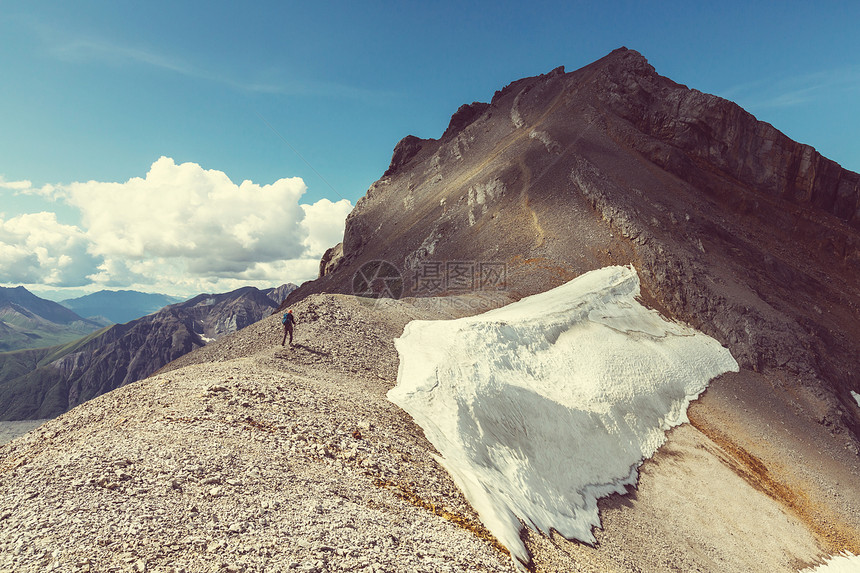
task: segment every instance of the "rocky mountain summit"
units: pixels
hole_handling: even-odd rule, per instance
[[[319,279],[296,289],[287,304],[315,292],[355,293],[354,276],[368,261],[389,261],[403,279],[404,295],[422,296],[503,288],[518,297],[542,291],[607,264],[635,264],[649,302],[671,317],[684,321],[723,342],[746,370],[763,374],[773,385],[794,387],[818,422],[860,437],[860,426],[850,394],[860,381],[860,176],[821,156],[811,147],[793,141],[729,101],[691,89],[659,75],[640,53],[623,48],[570,74],[560,67],[545,75],[519,80],[496,92],[490,103],[462,105],[439,140],[405,137],[395,148],[390,167],[348,215],[343,243],[326,254]]]
[[[123,324],[114,325],[94,335],[62,347],[35,350],[11,355],[0,355],[0,362],[4,365],[0,379],[0,419],[50,418],[103,393],[146,377],[173,360],[224,335],[241,329],[271,314],[285,294],[283,287],[264,292],[252,287],[245,287],[225,294],[202,294],[187,301],[168,306],[157,312]]]
[[[343,242],[325,256],[319,279],[296,289],[286,304],[320,292],[361,293],[365,271],[387,261],[387,275],[369,274],[384,289],[396,273],[406,297],[503,290],[515,298],[546,290],[596,268],[612,264],[633,264],[640,275],[645,303],[718,339],[740,363],[741,371],[714,384],[708,394],[736,424],[734,434],[694,414],[691,418],[726,462],[837,547],[857,547],[857,520],[827,493],[841,490],[855,506],[860,500],[839,476],[857,476],[860,412],[851,394],[860,384],[860,176],[819,155],[812,147],[794,141],[729,101],[691,89],[662,76],[637,52],[622,48],[583,68],[567,74],[562,67],[540,76],[521,79],[496,92],[490,102],[462,105],[439,140],[405,137],[394,149],[391,164],[348,217]],[[802,444],[822,432],[840,462],[813,463]],[[729,406],[736,399],[748,404],[741,414]],[[835,522],[847,526],[835,536]],[[785,432],[762,430],[762,423]]]

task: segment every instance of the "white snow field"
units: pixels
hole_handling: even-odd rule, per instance
[[[857,393],[853,391],[851,391],[851,393],[858,405],[859,408],[860,406],[860,394]]]
[[[727,371],[738,371],[737,361],[717,341],[689,327],[668,321],[639,303],[640,283],[634,267],[613,266],[589,272],[555,289],[476,316],[453,320],[412,321],[395,342],[400,358],[397,386],[389,391],[388,398],[411,415],[441,455],[440,459],[493,535],[511,551],[515,563],[530,561],[520,537],[521,521],[547,534],[551,527],[566,537],[593,543],[592,527],[600,525],[596,499],[636,484],[638,466],[665,441],[664,431],[687,420],[686,406],[704,390],[711,379]]]
[[[801,570],[800,573],[857,573],[860,569],[860,556],[858,556],[846,551],[838,555],[833,556],[826,560],[825,563],[816,567]]]

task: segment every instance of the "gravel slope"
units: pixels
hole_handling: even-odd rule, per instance
[[[165,372],[101,396],[0,448],[0,570],[19,571],[406,571],[511,571],[510,559],[496,548],[455,486],[431,457],[430,447],[412,421],[384,397],[397,370],[391,340],[412,316],[429,317],[427,309],[410,308],[388,320],[366,320],[386,313],[352,302],[344,309],[344,297],[316,297],[298,311],[295,348],[281,348],[281,326],[273,316],[186,359],[187,366]],[[316,339],[312,332],[329,333]]]
[[[437,463],[421,429],[384,397],[396,379],[397,357],[392,341],[410,319],[457,317],[503,304],[507,299],[471,297],[390,301],[373,307],[361,299],[339,295],[312,295],[293,307],[298,319],[294,348],[282,348],[279,317],[272,316],[177,360],[154,376],[96,398],[0,448],[0,572],[73,571],[397,571],[515,571],[507,555],[489,537],[469,505]],[[603,524],[595,547],[524,531],[535,571],[793,571],[816,562],[835,549],[790,508],[734,468],[729,453],[706,434],[709,425],[718,425],[737,439],[746,427],[723,410],[721,388],[741,388],[731,378],[715,382],[702,401],[694,405],[698,427],[686,425],[671,431],[669,442],[642,468],[639,489],[601,501]],[[852,471],[841,484],[852,487],[860,472]]]

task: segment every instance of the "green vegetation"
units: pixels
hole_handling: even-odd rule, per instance
[[[10,321],[4,321],[1,323],[7,327],[0,329],[0,352],[34,348],[42,348],[62,345],[76,340],[86,335],[92,331],[92,327],[83,324],[79,326],[72,325],[67,327],[56,325],[50,328],[22,328]]]

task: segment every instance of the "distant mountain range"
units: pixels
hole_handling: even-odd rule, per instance
[[[113,323],[124,323],[155,312],[168,305],[182,302],[184,298],[156,293],[146,293],[128,290],[111,291],[103,290],[85,296],[64,300],[59,303],[81,316],[90,318],[103,317]]]
[[[17,350],[26,348],[45,347],[66,343],[80,338],[106,325],[98,321],[86,319],[69,309],[55,302],[43,299],[31,293],[25,288],[20,286],[15,288],[0,287],[0,352]]]
[[[215,339],[251,324],[270,314],[296,285],[289,284],[263,291],[252,287],[245,287],[225,294],[201,294],[187,301],[167,306],[156,312],[128,322],[114,325],[62,345],[0,353],[0,420],[16,420],[54,417],[85,401],[118,387],[146,377],[176,358]],[[70,310],[54,303],[60,310],[48,305],[56,314],[52,316],[86,322]],[[18,296],[27,298],[17,289],[6,289],[18,292]],[[28,293],[34,299],[43,300]]]

